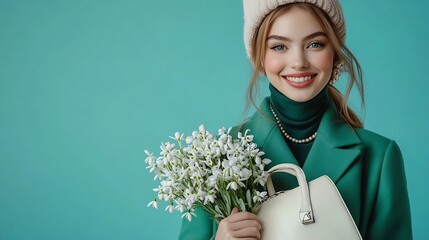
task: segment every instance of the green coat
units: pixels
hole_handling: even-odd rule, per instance
[[[332,104],[325,112],[320,124],[317,136],[310,151],[303,167],[308,182],[322,175],[328,175],[336,185],[342,196],[364,240],[399,239],[403,240],[412,239],[411,220],[407,186],[403,162],[400,150],[395,142],[384,137],[364,129],[353,129],[341,119],[337,110]],[[280,163],[292,163],[299,165],[292,153],[275,123],[269,109],[267,99],[261,104],[261,110],[264,116],[257,112],[246,123],[243,129],[250,129],[256,144],[266,153],[265,157],[273,161],[266,169]],[[196,240],[213,239],[218,226],[202,210],[197,209],[198,218],[193,218],[191,222],[184,220],[179,238],[185,240]],[[297,186],[296,179],[286,174],[277,174],[272,177],[277,190],[289,189]]]

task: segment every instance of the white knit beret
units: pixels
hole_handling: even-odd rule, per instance
[[[345,25],[344,18],[341,6],[337,0],[243,0],[244,16],[244,38],[245,46],[249,59],[251,59],[252,53],[252,41],[255,36],[256,32],[263,20],[270,12],[274,10],[278,7],[284,5],[294,3],[308,3],[313,4],[323,10],[330,18],[336,29],[334,29],[339,37],[340,41],[344,43],[345,39]]]

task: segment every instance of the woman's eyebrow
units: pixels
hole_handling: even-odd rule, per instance
[[[308,40],[316,37],[321,36],[327,37],[326,33],[320,31],[311,34],[305,37],[304,36],[304,40]],[[292,40],[290,38],[282,36],[276,35],[272,35],[268,37],[267,40],[273,39],[278,40],[291,42]]]

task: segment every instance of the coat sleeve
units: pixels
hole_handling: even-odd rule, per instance
[[[192,221],[189,222],[186,218],[183,218],[182,223],[181,229],[179,235],[179,240],[210,240],[214,239],[216,228],[214,221],[210,218],[208,214],[200,208],[197,208],[195,212],[197,216],[192,218]]]
[[[412,238],[411,216],[407,189],[407,185],[402,156],[398,145],[392,140],[386,149],[381,170],[379,184],[375,202],[371,215],[371,218],[367,233],[363,238],[368,240],[385,239],[393,240],[396,239],[407,240]]]

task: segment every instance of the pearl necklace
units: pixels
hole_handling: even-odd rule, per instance
[[[286,139],[294,143],[302,144],[311,142],[312,141],[316,138],[317,132],[317,131],[309,137],[304,139],[297,139],[289,135],[283,128],[279,119],[277,115],[273,109],[272,103],[270,102],[269,106],[272,113],[274,117],[279,128],[283,134]]]

